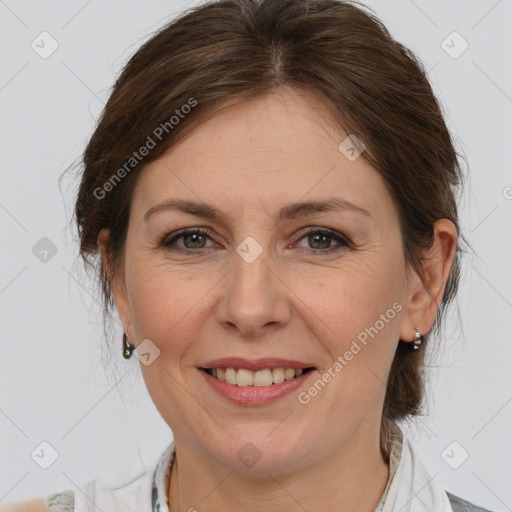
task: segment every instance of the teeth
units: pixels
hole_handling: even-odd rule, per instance
[[[282,368],[274,368],[272,371],[272,382],[275,383],[280,383],[284,381],[285,370]]]
[[[295,370],[291,368],[287,368],[284,372],[284,376],[285,380],[290,380],[294,378],[295,374]]]
[[[237,383],[237,373],[235,369],[233,368],[226,368],[225,377],[225,381],[229,384],[236,385]]]
[[[240,368],[241,369],[229,368],[213,368],[209,370],[210,374],[222,381],[232,385],[245,386],[267,386],[284,382],[286,380],[290,380],[303,374],[303,369],[283,368],[265,369],[256,371]]]
[[[268,386],[272,384],[272,371],[269,369],[265,369],[263,370],[255,371],[253,375],[253,380],[252,385],[255,386]]]
[[[253,376],[254,372],[244,369],[239,369],[237,373],[236,380],[236,384],[239,386],[248,386],[253,384]]]

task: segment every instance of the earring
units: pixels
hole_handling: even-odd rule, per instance
[[[122,352],[125,359],[130,359],[130,358],[135,347],[129,343],[127,338],[126,333],[123,333],[123,348]]]
[[[414,335],[413,350],[415,350],[419,349],[421,344],[423,341],[423,336],[420,332],[416,331]]]

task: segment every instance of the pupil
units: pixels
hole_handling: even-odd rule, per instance
[[[193,234],[189,234],[184,237],[184,241],[193,237],[195,240],[196,241],[192,243],[197,243],[197,239],[203,238],[204,237],[200,234],[194,233]],[[198,247],[194,245],[193,249]],[[187,246],[189,245],[185,243],[186,247]]]
[[[311,234],[310,239],[316,240],[314,239],[323,238],[324,240],[324,244],[321,244],[321,248],[328,248],[329,246],[329,245],[328,241],[330,237],[328,235],[318,234],[314,234],[316,235],[312,235]]]
[[[319,243],[321,248],[328,248],[329,244],[330,236],[322,234],[315,234],[309,236],[310,241],[312,244]],[[194,234],[189,234],[184,237],[184,241],[188,239],[192,239],[193,241],[192,243],[196,249],[198,244],[200,244],[202,238],[204,243],[204,238],[202,234],[192,233]],[[189,244],[185,243],[186,247]],[[204,246],[199,246],[202,247]]]

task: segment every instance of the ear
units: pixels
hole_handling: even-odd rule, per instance
[[[131,315],[124,277],[119,275],[112,266],[110,260],[108,250],[108,243],[110,236],[110,229],[104,228],[98,233],[97,241],[100,252],[101,260],[109,282],[111,290],[114,296],[116,307],[124,329],[129,341],[135,341],[134,333],[132,329]]]
[[[405,308],[404,320],[401,326],[400,339],[404,341],[413,341],[416,330],[423,334],[429,331],[433,324],[442,299],[449,273],[456,255],[457,243],[457,231],[455,225],[447,219],[440,219],[434,225],[434,241],[431,247],[424,256],[422,264],[425,275],[424,282],[417,273],[409,269],[408,288],[408,296]]]

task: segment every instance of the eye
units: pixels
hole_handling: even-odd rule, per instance
[[[201,228],[195,228],[193,229],[183,230],[172,234],[171,238],[165,237],[161,244],[162,246],[171,248],[171,246],[175,245],[178,240],[182,239],[183,241],[184,247],[178,247],[177,250],[181,250],[185,252],[196,252],[201,249],[206,248],[206,239],[210,238],[209,231]]]
[[[197,253],[207,248],[207,240],[211,238],[209,230],[202,228],[195,228],[178,231],[164,238],[160,245],[169,249],[183,252],[187,254]],[[338,232],[326,229],[312,229],[303,234],[299,240],[306,239],[310,246],[309,250],[315,253],[329,253],[336,252],[351,246],[350,242]],[[184,243],[181,247],[177,242],[181,240]],[[337,245],[331,246],[333,241],[337,242]]]
[[[343,236],[335,231],[324,229],[316,229],[306,232],[300,239],[307,239],[308,244],[310,244],[312,252],[330,253],[339,251],[350,246],[350,242]],[[333,240],[339,243],[338,245],[330,246]]]

